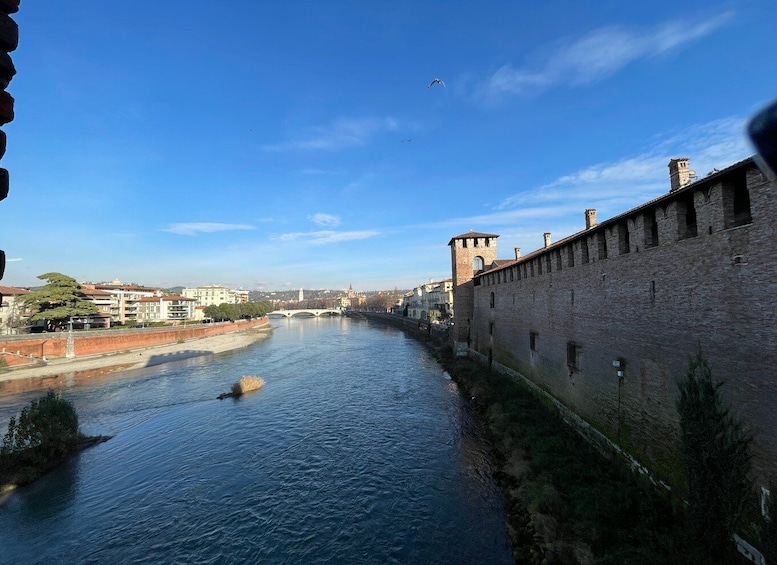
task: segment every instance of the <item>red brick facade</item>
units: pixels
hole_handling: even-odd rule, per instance
[[[165,328],[150,328],[135,330],[122,330],[79,332],[73,334],[74,348],[76,357],[138,349],[174,343],[184,340],[188,340],[238,331],[268,324],[268,317],[260,320],[246,320],[229,323],[203,324]],[[15,366],[38,363],[42,357],[53,358],[66,357],[68,335],[66,331],[12,339],[0,339],[0,357],[6,360],[7,366]]]
[[[754,469],[759,485],[777,481],[777,249],[774,230],[777,213],[777,180],[768,181],[749,159],[526,256],[506,267],[493,269],[475,277],[469,353],[497,369],[523,376],[662,476],[672,478],[677,468],[679,425],[675,404],[678,394],[677,380],[684,375],[690,357],[700,346],[717,379],[726,381],[723,392],[734,414],[754,432]],[[616,361],[621,364],[623,379],[617,375]]]

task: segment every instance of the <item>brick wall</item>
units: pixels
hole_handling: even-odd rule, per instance
[[[122,330],[79,332],[73,334],[75,353],[76,357],[143,348],[175,343],[181,340],[188,340],[238,331],[268,324],[268,317],[260,320],[248,320],[229,323],[203,324],[165,328],[149,328],[138,330]],[[64,357],[66,353],[68,335],[66,331],[52,334],[43,334],[34,338],[27,337],[12,339],[0,338],[0,351],[8,366],[15,366],[38,362],[43,355],[49,358]]]
[[[777,391],[777,254],[775,226],[777,183],[766,181],[750,159],[723,172],[530,255],[511,267],[480,275],[474,298],[471,349],[485,362],[502,365],[530,379],[664,477],[672,478],[678,467],[677,379],[683,376],[690,357],[700,346],[717,379],[725,380],[724,395],[733,412],[755,432],[755,474],[758,481],[777,480],[777,428],[774,424]],[[745,181],[749,192],[751,221],[732,226],[731,186]],[[694,207],[697,236],[687,238],[689,204]],[[623,363],[624,378],[620,381],[612,364],[616,359]],[[590,260],[585,264],[583,254],[587,244]]]

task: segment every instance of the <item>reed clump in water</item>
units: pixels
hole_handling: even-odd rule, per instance
[[[262,388],[264,384],[264,379],[256,376],[243,376],[240,380],[232,385],[231,389],[232,395],[238,396]]]

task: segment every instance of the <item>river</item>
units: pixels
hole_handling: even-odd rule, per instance
[[[397,329],[339,317],[271,320],[276,329],[269,339],[235,352],[114,374],[107,379],[75,379],[60,392],[76,406],[82,430],[89,435],[114,435],[110,441],[89,449],[34,484],[13,493],[0,510],[0,564],[231,563],[512,564],[501,495],[493,480],[485,437],[455,385],[424,347]],[[237,399],[215,400],[243,375],[259,375],[267,381],[263,389]],[[41,391],[12,394],[0,391],[0,420],[3,424]]]

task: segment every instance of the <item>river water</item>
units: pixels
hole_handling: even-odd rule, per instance
[[[114,435],[112,439],[86,451],[31,486],[15,492],[0,509],[0,564],[87,563],[101,564],[308,563],[496,564],[512,563],[501,496],[492,478],[486,442],[456,386],[423,346],[396,329],[343,318],[271,320],[276,328],[269,339],[236,352],[115,374],[107,379],[76,379],[60,391],[78,410],[82,430],[89,435]],[[215,400],[243,375],[259,375],[267,381],[263,389],[237,399]],[[0,421],[4,424],[41,391],[13,393],[0,391]]]

